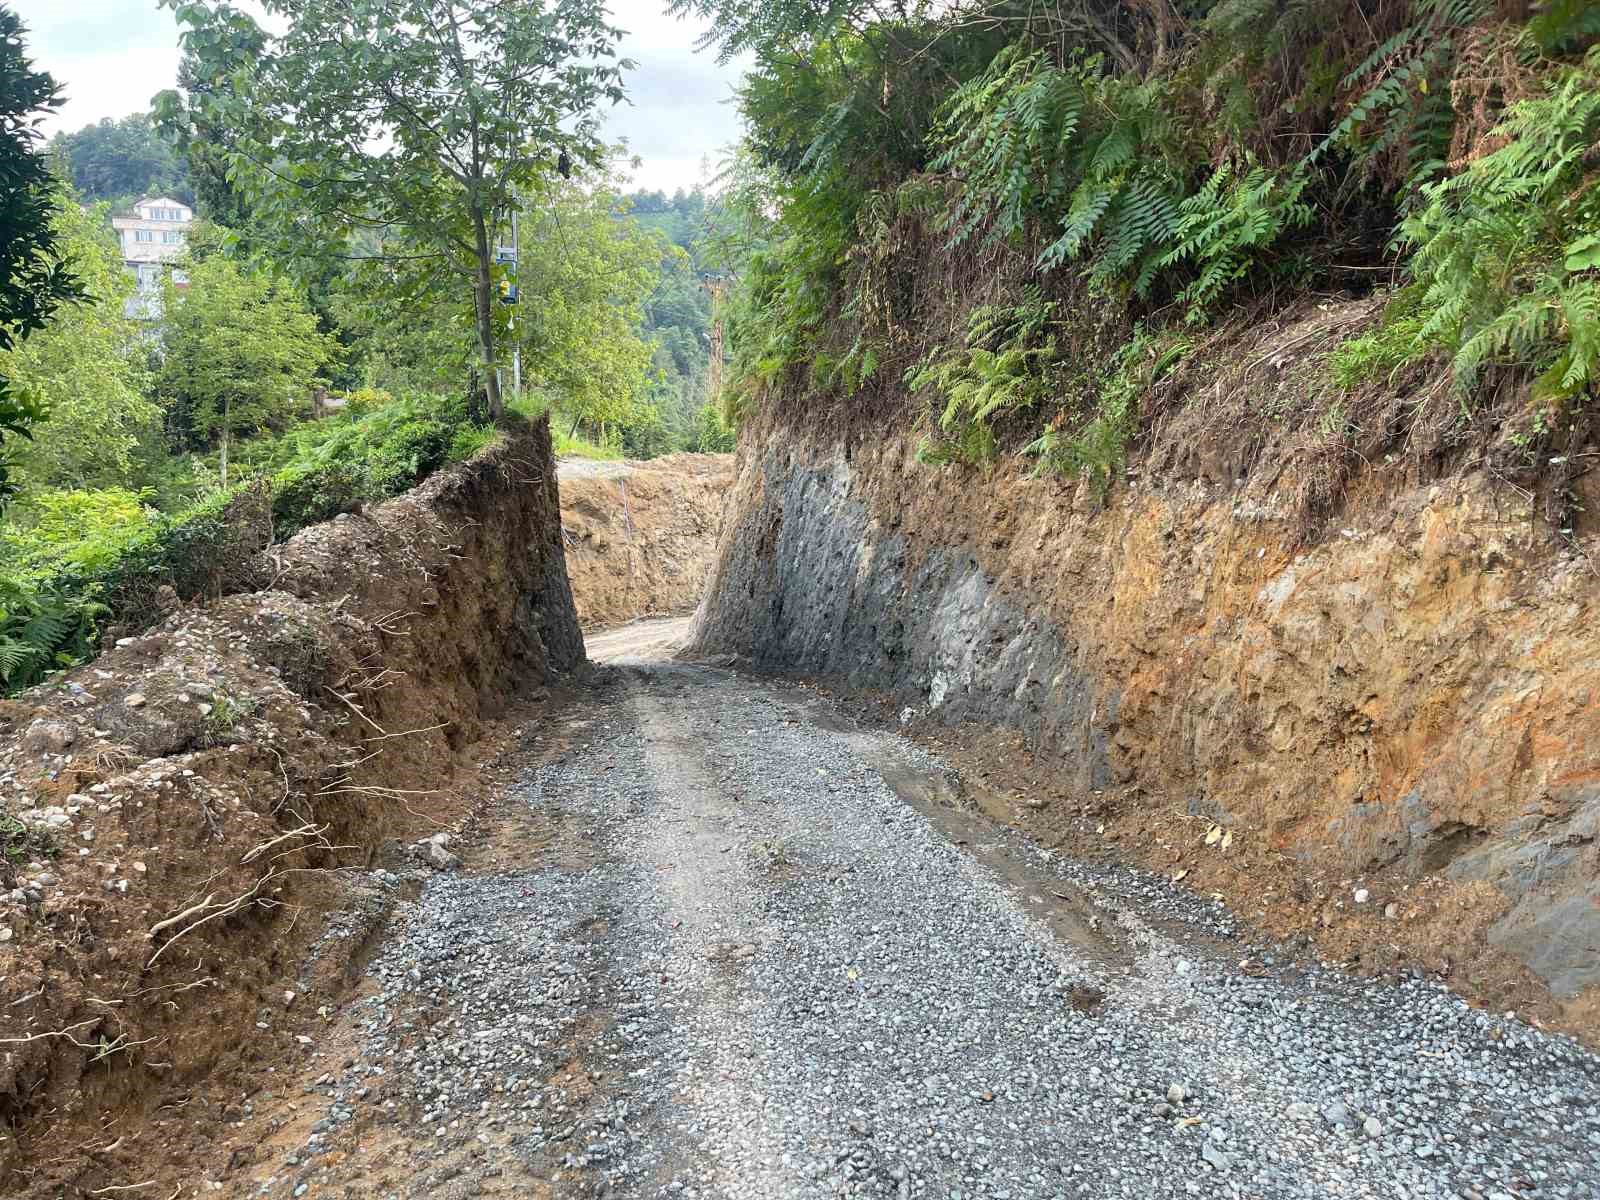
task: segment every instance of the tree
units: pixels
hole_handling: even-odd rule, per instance
[[[529,214],[522,220],[519,279],[523,300],[515,309],[515,336],[522,351],[524,376],[533,387],[547,390],[565,413],[602,431],[606,425],[626,424],[639,418],[649,377],[653,346],[643,335],[644,301],[654,287],[663,253],[671,250],[661,237],[619,217],[626,205],[614,190],[555,180],[530,198]]]
[[[185,163],[178,155],[172,144],[157,133],[147,113],[136,113],[115,121],[109,118],[71,133],[59,133],[51,142],[51,152],[65,155],[74,189],[87,200],[126,203],[145,196],[168,195],[185,203],[194,203],[194,193]]]
[[[126,315],[125,304],[136,288],[105,221],[105,205],[86,211],[64,186],[56,192],[50,226],[65,263],[92,299],[74,308],[69,319],[56,320],[9,351],[0,351],[0,373],[9,378],[23,402],[45,413],[35,438],[17,452],[15,467],[18,484],[28,494],[44,489],[106,487],[125,482],[142,435],[159,428],[160,409],[144,395],[148,382],[139,323]]]
[[[298,405],[307,400],[318,376],[329,364],[334,350],[334,340],[319,330],[316,318],[293,285],[278,276],[250,273],[225,254],[211,254],[187,268],[188,285],[180,287],[169,277],[164,301],[163,354],[158,387],[171,406],[173,423],[191,444],[220,447],[222,484],[226,486],[229,448],[234,434],[280,429],[295,416]]]
[[[182,42],[208,87],[157,97],[165,119],[220,130],[229,177],[250,193],[259,233],[274,231],[280,254],[343,253],[351,231],[364,228],[385,234],[385,252],[396,261],[437,265],[471,286],[476,337],[491,414],[500,414],[495,322],[495,243],[518,190],[534,190],[559,170],[601,161],[597,106],[622,100],[621,74],[630,64],[614,60],[618,31],[606,23],[603,0],[263,0],[272,34],[221,0],[165,0],[186,27]]]
[[[54,185],[39,147],[37,123],[43,113],[60,105],[57,86],[48,74],[33,70],[22,39],[23,27],[8,7],[0,6],[0,351],[12,349],[27,334],[42,327],[60,304],[82,297],[82,291],[62,257],[51,218],[51,196]],[[2,450],[6,436],[30,437],[30,429],[43,415],[35,400],[15,395],[4,374],[0,372],[0,503],[15,492]]]

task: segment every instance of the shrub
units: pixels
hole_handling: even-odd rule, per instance
[[[1154,333],[1139,328],[1121,349],[1102,382],[1096,404],[1075,429],[1070,424],[1072,413],[1064,413],[1037,439],[1024,448],[1024,452],[1038,456],[1044,469],[1089,478],[1102,495],[1125,459],[1128,447],[1139,427],[1139,399],[1194,348],[1190,339]]]
[[[921,456],[927,461],[958,461],[970,463],[992,458],[997,449],[993,424],[1006,415],[1036,408],[1048,393],[1048,374],[1056,359],[1056,343],[1052,331],[1056,305],[1045,300],[1037,288],[1031,288],[1019,306],[980,306],[970,314],[963,348],[950,354],[933,354],[907,372],[905,381],[913,394],[928,393],[945,401],[934,420],[942,439],[939,445],[926,445]]]
[[[1600,178],[1593,169],[1596,142],[1600,139],[1600,47],[1593,48],[1581,65],[1558,70],[1546,82],[1544,95],[1513,104],[1491,135],[1499,148],[1468,163],[1460,173],[1423,188],[1424,204],[1401,224],[1401,237],[1416,247],[1411,268],[1427,315],[1410,342],[1415,358],[1439,348],[1449,354],[1457,383],[1470,388],[1484,366],[1493,363],[1521,365],[1538,373],[1538,391],[1560,401],[1592,388],[1600,378]]]
[[[45,493],[32,499],[0,544],[0,685],[12,693],[93,655],[108,623],[140,628],[159,618],[171,595],[187,600],[258,586],[259,553],[272,541],[367,502],[404,492],[446,463],[470,456],[493,439],[494,430],[468,423],[464,403],[424,395],[394,401],[380,393],[360,394],[339,415],[299,427],[280,438],[244,444],[242,458],[255,477],[228,490],[215,492],[173,516],[149,508],[144,494],[118,490]]]
[[[161,615],[163,587],[184,598],[217,593],[253,583],[250,568],[255,554],[267,544],[266,497],[259,487],[215,495],[176,517],[159,514],[134,503],[137,513],[128,511],[130,492],[107,501],[105,493],[67,493],[45,500],[48,518],[34,527],[7,534],[8,571],[0,576],[0,683],[8,693],[34,685],[49,674],[94,656],[105,624],[146,625]],[[100,518],[80,530],[77,539],[59,521],[72,512]]]
[[[1600,378],[1600,180],[1592,168],[1593,148],[1600,137],[1600,50],[1597,46],[1581,64],[1552,71],[1542,94],[1511,105],[1488,136],[1493,150],[1468,162],[1459,173],[1421,187],[1421,204],[1401,224],[1399,236],[1413,247],[1411,284],[1395,293],[1376,328],[1348,341],[1329,356],[1333,382],[1346,389],[1438,354],[1447,359],[1458,390],[1466,396],[1490,364],[1521,368],[1535,376],[1535,398],[1560,405],[1594,389]]]
[[[11,521],[0,536],[0,555],[14,570],[45,574],[67,568],[92,569],[118,556],[122,547],[148,527],[155,514],[146,504],[147,494],[118,488],[99,490],[54,490],[34,493],[8,513]]]
[[[272,473],[273,517],[280,537],[357,507],[408,490],[445,463],[469,456],[493,438],[492,430],[469,423],[465,402],[426,394],[385,401],[385,392],[354,393],[346,409],[336,416],[301,427],[283,438],[275,456],[278,468]]]

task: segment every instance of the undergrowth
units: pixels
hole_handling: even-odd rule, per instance
[[[258,551],[312,524],[410,489],[444,464],[470,457],[496,436],[494,429],[470,422],[464,401],[421,395],[398,398],[370,391],[354,396],[338,414],[296,427],[280,437],[247,443],[233,465],[233,481],[170,513],[154,508],[150,494],[120,490],[43,492],[12,511],[0,538],[0,688],[11,694],[94,655],[107,627],[138,628],[152,623],[177,602],[257,585]]]
[[[1547,430],[1595,402],[1600,343],[1600,8],[1574,0],[1513,7],[1486,0],[1398,0],[1380,5],[1304,0],[1100,0],[1045,7],[996,4],[941,16],[883,18],[850,2],[786,18],[784,42],[771,41],[757,3],[727,7],[727,27],[757,59],[741,100],[748,133],[731,173],[729,240],[744,252],[744,270],[726,307],[732,356],[721,404],[731,420],[766,398],[880,413],[897,391],[915,399],[926,461],[980,463],[1011,451],[1035,456],[1041,467],[1110,483],[1145,428],[1152,391],[1228,312],[1272,312],[1308,290],[1357,297],[1393,282],[1383,315],[1343,346],[1307,345],[1300,354],[1326,353],[1330,394],[1383,384],[1416,390],[1403,419],[1468,423],[1493,399],[1495,421]],[[1078,329],[1079,314],[1092,310],[1093,337]],[[1442,395],[1454,413],[1427,410]]]

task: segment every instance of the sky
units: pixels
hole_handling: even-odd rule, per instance
[[[626,81],[631,104],[610,111],[606,135],[627,141],[631,152],[643,161],[633,174],[636,186],[670,192],[708,180],[724,150],[738,138],[737,116],[729,98],[738,74],[738,65],[719,66],[712,51],[695,52],[694,43],[704,26],[679,21],[663,14],[664,0],[611,0],[612,22],[628,32],[619,52],[639,64]],[[9,0],[29,31],[26,40],[36,66],[50,72],[62,85],[66,103],[43,126],[47,135],[149,108],[150,96],[174,84],[179,55],[175,17],[154,0]]]

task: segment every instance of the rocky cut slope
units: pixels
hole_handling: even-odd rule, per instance
[[[595,461],[568,458],[559,464],[565,556],[580,622],[587,631],[614,628],[640,617],[691,613],[701,598],[715,556],[724,502],[733,477],[733,455],[680,453],[645,461]]]
[[[1374,418],[1375,446],[1331,446],[1303,399],[1324,354],[1371,314],[1368,304],[1314,305],[1214,343],[1185,367],[1125,477],[1102,499],[1090,484],[1035,476],[1027,459],[972,469],[919,462],[916,411],[905,396],[769,400],[746,424],[720,557],[694,633],[695,650],[823,676],[890,700],[952,749],[963,746],[970,776],[1011,795],[1007,816],[1074,853],[1100,852],[1110,839],[1140,860],[1232,898],[1245,916],[1278,933],[1316,936],[1329,956],[1373,966],[1418,966],[1441,973],[1469,996],[1600,1034],[1600,661],[1594,621],[1600,545],[1592,515],[1558,537],[1528,492],[1507,483],[1480,457],[1459,456],[1431,472],[1383,451],[1395,423]],[[1594,481],[1576,479],[1576,508],[1596,512]],[[1307,496],[1316,493],[1332,520],[1307,523]]]
[[[521,426],[466,464],[442,472],[408,495],[306,530],[268,553],[265,589],[178,611],[160,625],[0,709],[7,731],[0,791],[0,1128],[0,1191],[7,1195],[91,1194],[161,1158],[206,1160],[208,1128],[237,1118],[238,1085],[255,1063],[281,1062],[298,1048],[287,1009],[308,1013],[335,993],[392,899],[395,878],[365,874],[387,839],[430,832],[453,815],[452,777],[509,702],[583,662],[583,649],[561,550],[557,487],[547,427]]]

